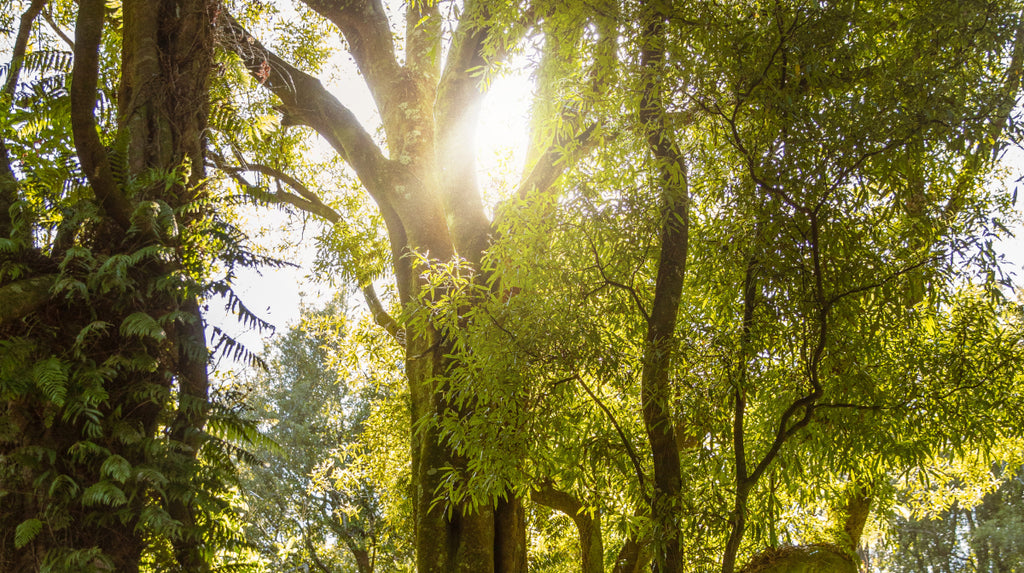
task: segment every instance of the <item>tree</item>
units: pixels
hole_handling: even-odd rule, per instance
[[[525,567],[524,501],[528,496],[571,513],[603,504],[623,528],[614,566],[629,570],[649,556],[658,572],[713,567],[732,573],[740,560],[781,544],[775,524],[781,496],[804,500],[824,488],[851,495],[844,541],[828,550],[846,563],[875,489],[894,473],[970,446],[986,448],[1018,431],[1012,417],[1022,404],[1012,389],[1020,359],[1020,316],[998,292],[998,266],[991,245],[1012,200],[989,182],[1021,88],[1021,6],[1011,2],[935,2],[919,5],[860,2],[690,3],[409,3],[401,11],[377,1],[305,1],[302,16],[340,34],[379,110],[383,144],[314,76],[270,50],[225,10],[219,15],[220,36],[279,111],[281,130],[250,140],[224,135],[218,166],[249,187],[246,174],[266,176],[258,198],[300,209],[334,224],[331,256],[359,284],[378,323],[404,343],[412,413],[410,432],[417,565],[420,571],[522,571]],[[541,44],[530,154],[512,198],[487,209],[475,175],[473,130],[490,73],[533,33]],[[295,136],[297,125],[317,133],[350,168],[358,187],[366,190],[382,223],[370,246],[387,234],[387,252],[366,249],[347,229],[361,230],[342,199],[291,175],[295,155],[250,156]],[[372,288],[387,260],[402,314],[392,319]],[[596,546],[578,520],[584,554]],[[317,58],[293,49],[306,65]],[[588,469],[574,460],[601,459]]]
[[[359,337],[359,325],[347,323],[344,304],[335,302],[323,309],[306,313],[300,323],[274,342],[274,354],[265,373],[260,373],[247,385],[245,401],[254,414],[271,424],[265,435],[277,445],[253,451],[256,458],[240,483],[247,499],[249,536],[261,549],[265,566],[279,570],[296,568],[305,563],[324,573],[353,569],[361,573],[372,573],[380,556],[386,571],[410,559],[407,529],[407,501],[395,504],[383,490],[394,483],[388,477],[406,474],[408,460],[395,468],[386,455],[374,455],[365,435],[398,397],[388,395],[397,384],[397,357],[384,354],[385,361],[375,361],[362,354],[358,359],[362,367],[349,369],[354,361],[337,364],[328,348],[346,344],[346,338]]]
[[[993,467],[991,476],[996,480],[1006,480],[993,491],[989,491],[975,504],[958,500],[940,511],[900,516],[893,525],[895,531],[889,543],[879,546],[875,556],[877,564],[893,571],[922,571],[927,570],[957,572],[962,571],[981,572],[1012,571],[1021,567],[1021,471],[1011,472],[1009,467]],[[965,488],[966,484],[957,479],[952,489]]]
[[[110,7],[103,0],[59,1],[3,2],[4,12],[22,14],[5,72],[0,140],[0,523],[0,568],[6,571],[135,571],[152,566],[167,570],[205,571],[227,556],[218,552],[241,541],[224,523],[230,516],[226,482],[231,472],[229,450],[206,430],[233,425],[230,417],[211,402],[207,369],[208,355],[199,300],[213,289],[211,266],[216,257],[227,270],[254,259],[213,211],[204,167],[210,78],[213,54],[210,1],[126,1]]]

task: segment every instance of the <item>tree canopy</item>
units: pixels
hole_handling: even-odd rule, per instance
[[[1023,310],[993,243],[1018,221],[999,159],[1019,135],[1017,103],[1024,71],[1024,5],[1012,0],[843,1],[418,1],[10,0],[3,3],[9,31],[0,171],[0,566],[16,571],[211,570],[218,568],[413,569],[426,572],[619,571],[853,571],[898,512],[950,511],[950,490],[994,491],[1021,463]],[[239,268],[283,265],[239,228],[244,212],[291,216],[296,242],[315,243],[318,277],[363,299],[310,314],[264,360],[202,314],[220,296],[247,327],[269,327],[233,293]],[[477,124],[494,79],[515,65],[535,82],[524,165],[516,179],[479,178]],[[207,348],[266,371],[210,385]],[[358,80],[375,108],[366,114],[353,103]]]

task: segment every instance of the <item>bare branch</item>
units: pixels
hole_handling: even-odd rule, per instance
[[[379,299],[372,284],[368,283],[361,288],[364,297],[376,323],[392,335],[399,344],[404,347],[406,338],[405,331],[394,318],[387,313]]]
[[[49,10],[43,12],[44,18],[49,26],[60,39],[72,50],[74,50],[75,45],[73,41],[60,27],[53,18]]]

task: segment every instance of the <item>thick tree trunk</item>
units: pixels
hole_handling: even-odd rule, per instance
[[[201,317],[194,297],[182,298],[172,281],[180,263],[152,257],[133,264],[123,284],[133,281],[129,295],[98,289],[90,299],[49,295],[66,248],[77,244],[98,259],[138,253],[144,246],[163,245],[171,253],[176,246],[160,229],[134,216],[142,201],[161,202],[172,211],[191,202],[202,175],[208,77],[212,62],[209,3],[205,0],[125,0],[122,4],[124,19],[119,122],[130,140],[128,177],[174,172],[184,163],[194,167],[182,181],[129,191],[114,173],[113,156],[100,137],[94,113],[106,7],[104,0],[82,0],[78,5],[70,99],[70,117],[75,149],[98,205],[107,218],[91,222],[92,233],[78,237],[73,229],[48,253],[32,249],[31,240],[21,245],[33,271],[21,282],[0,286],[0,333],[31,341],[34,347],[24,360],[30,377],[39,360],[48,361],[55,375],[62,377],[63,391],[43,397],[28,391],[4,403],[1,421],[15,424],[19,441],[0,440],[0,525],[0,570],[35,571],[45,557],[58,563],[65,552],[101,549],[102,555],[91,559],[95,568],[129,573],[138,571],[140,558],[153,533],[139,516],[156,500],[146,481],[133,479],[132,467],[159,464],[141,442],[155,439],[160,421],[174,418],[172,436],[196,451],[205,416],[207,396],[206,350]],[[0,236],[15,230],[8,209],[17,198],[17,184],[4,141],[0,154]],[[167,337],[162,345],[123,332],[131,313],[154,320],[177,309],[192,320],[166,321],[159,332]],[[47,521],[56,510],[66,522],[54,528],[48,522],[26,547],[11,552],[13,529],[27,519]],[[197,539],[177,548],[183,570],[204,571],[206,567]],[[19,464],[4,455],[29,449],[51,453],[33,465]],[[112,327],[87,342],[74,338],[99,320]],[[182,402],[174,413],[160,397],[170,395],[175,384]],[[44,3],[36,0],[21,23],[25,33]],[[115,492],[87,498],[57,486],[71,483],[76,490]],[[152,362],[152,368],[127,367],[125,355]],[[2,94],[10,98],[18,75],[12,72]],[[187,508],[174,517],[187,526],[193,524]],[[60,268],[62,278],[80,280],[76,270]],[[97,452],[85,457],[74,450],[85,445]],[[181,467],[155,466],[169,476]],[[117,510],[121,518],[95,517]],[[20,34],[15,60],[24,49]]]

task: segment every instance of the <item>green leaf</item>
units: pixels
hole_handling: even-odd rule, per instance
[[[162,341],[166,339],[166,333],[152,317],[143,312],[137,312],[130,315],[123,320],[120,326],[120,331],[122,335],[131,337],[146,338]]]
[[[83,506],[87,507],[99,505],[105,505],[115,507],[123,505],[127,503],[127,499],[124,493],[119,487],[108,481],[101,481],[87,488],[82,495],[81,502]]]
[[[68,378],[61,361],[57,357],[52,357],[36,364],[33,370],[33,378],[36,384],[44,394],[46,398],[58,406],[63,406],[65,401],[67,390],[66,386]]]
[[[42,522],[36,518],[31,518],[19,524],[15,531],[14,545],[16,549],[22,548],[34,539],[42,529]]]
[[[126,459],[119,455],[114,454],[107,458],[103,463],[101,467],[101,476],[110,478],[120,483],[124,483],[131,475],[132,466]]]

